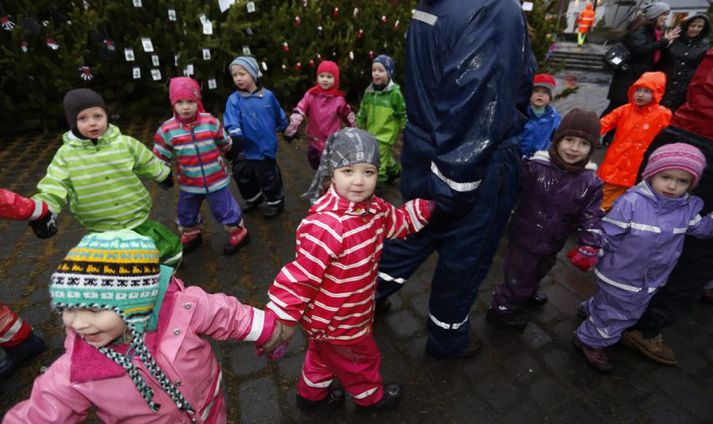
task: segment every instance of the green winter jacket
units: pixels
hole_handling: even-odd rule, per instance
[[[109,125],[107,132],[99,138],[96,145],[89,140],[77,138],[72,132],[66,132],[63,136],[63,144],[58,150],[48,168],[45,176],[37,185],[39,192],[32,198],[45,202],[53,213],[59,213],[68,202],[72,214],[79,223],[88,230],[100,232],[109,230],[132,229],[138,226],[148,219],[152,203],[150,196],[139,177],[150,178],[157,181],[163,181],[169,174],[170,168],[158,159],[148,148],[133,137],[123,135],[115,125]]]
[[[396,141],[400,130],[405,128],[407,119],[406,114],[406,106],[405,101],[399,86],[391,80],[382,91],[374,90],[373,84],[370,84],[365,91],[361,102],[357,116],[357,126],[366,130],[372,134],[378,139],[380,143],[387,143],[392,146]]]

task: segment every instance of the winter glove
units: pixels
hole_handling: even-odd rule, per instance
[[[572,264],[583,272],[589,272],[598,262],[600,249],[592,246],[579,246],[568,251],[567,256]]]
[[[56,220],[56,215],[50,211],[48,209],[45,213],[36,219],[29,222],[29,224],[37,237],[41,239],[47,239],[51,237],[57,233]]]
[[[161,188],[165,190],[167,190],[173,187],[174,185],[174,181],[172,171],[170,171],[167,177],[163,180],[159,182],[158,183]]]

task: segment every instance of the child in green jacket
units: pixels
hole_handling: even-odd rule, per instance
[[[89,89],[82,88],[69,91],[65,96],[63,103],[70,130],[63,135],[63,144],[56,153],[47,169],[47,173],[38,184],[38,193],[32,198],[46,203],[53,216],[68,204],[73,216],[83,227],[92,232],[129,229],[152,239],[159,249],[161,262],[168,266],[177,267],[182,257],[182,249],[179,237],[164,226],[149,218],[152,202],[151,197],[141,181],[141,177],[158,181],[166,189],[174,184],[170,168],[161,161],[144,145],[134,138],[120,133],[119,127],[109,124],[104,100],[99,94]],[[46,239],[54,233],[40,230],[43,223],[32,226],[36,236]]]
[[[407,119],[405,101],[398,84],[393,82],[394,64],[393,60],[388,55],[378,55],[372,63],[372,82],[366,89],[362,98],[357,117],[357,126],[366,130],[373,134],[378,139],[381,161],[378,177],[378,182],[389,183],[400,176],[400,167],[393,155],[393,147],[401,130],[405,128]]]

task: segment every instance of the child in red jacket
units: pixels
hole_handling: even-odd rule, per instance
[[[402,238],[421,229],[431,217],[431,201],[415,199],[398,208],[373,195],[377,180],[379,161],[379,144],[372,135],[362,129],[350,128],[335,133],[328,139],[315,180],[320,181],[328,172],[332,180],[332,186],[311,208],[297,230],[296,259],[283,267],[269,290],[270,303],[266,307],[277,314],[278,320],[287,326],[301,325],[309,340],[302,375],[297,387],[297,405],[301,410],[344,403],[344,390],[330,384],[336,379],[352,397],[359,411],[378,411],[395,407],[402,396],[399,384],[382,385],[380,370],[381,356],[372,334],[375,289],[379,258],[385,238]]]

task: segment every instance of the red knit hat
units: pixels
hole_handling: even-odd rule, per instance
[[[319,65],[317,69],[317,76],[321,73],[327,73],[331,74],[334,78],[334,84],[332,89],[339,89],[339,67],[335,62],[331,61],[322,61]]]
[[[549,92],[550,98],[554,97],[553,96],[554,90],[556,86],[556,82],[553,76],[549,74],[545,73],[541,73],[535,75],[533,79],[533,88],[537,87],[541,87],[546,88]]]
[[[190,100],[196,102],[198,105],[198,112],[205,112],[201,99],[201,95],[200,86],[198,82],[188,77],[173,77],[169,83],[169,97],[172,106],[181,100]]]
[[[650,155],[646,166],[642,174],[642,178],[646,180],[663,171],[674,169],[687,172],[693,176],[692,188],[696,186],[702,173],[706,166],[706,159],[702,152],[697,148],[691,145],[684,143],[671,143],[658,148]]]

